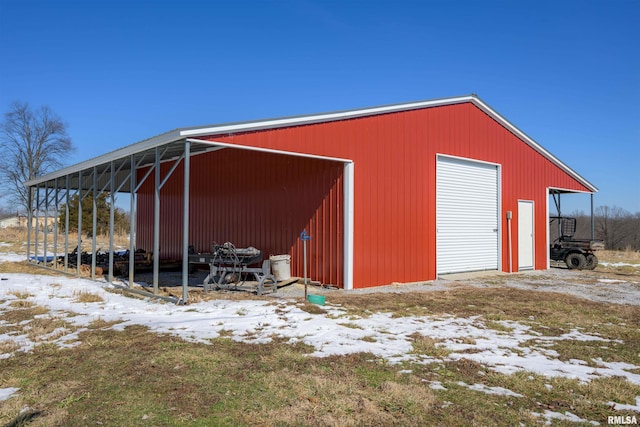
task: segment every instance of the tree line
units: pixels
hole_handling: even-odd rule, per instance
[[[594,235],[595,239],[604,241],[606,249],[613,250],[629,250],[640,251],[640,212],[632,213],[620,207],[600,206],[594,210]],[[582,211],[578,211],[568,216],[577,218],[576,238],[589,238],[591,235],[591,217]]]
[[[110,230],[110,205],[109,200],[111,196],[107,193],[101,193],[96,199],[96,235],[108,235]],[[88,236],[93,236],[93,197],[86,197],[82,199],[81,207],[82,211],[82,233]],[[129,233],[129,214],[120,208],[114,206],[114,232],[117,236]],[[69,230],[77,230],[78,224],[78,195],[76,194],[69,199]],[[66,205],[62,204],[58,213],[59,224],[59,229],[64,230],[66,222]]]

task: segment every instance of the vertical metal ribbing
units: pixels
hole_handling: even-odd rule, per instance
[[[182,296],[183,304],[187,304],[188,292],[188,281],[189,259],[189,253],[188,249],[189,243],[189,200],[190,178],[190,142],[185,141],[184,154],[183,203],[183,249],[182,278],[183,294]]]
[[[67,173],[65,181],[66,191],[65,216],[65,232],[64,269],[65,272],[68,272],[68,264],[69,242],[69,212],[70,214],[69,206],[70,198],[69,191],[70,177]]]
[[[153,284],[154,294],[158,294],[159,270],[159,261],[160,257],[159,250],[159,239],[160,217],[160,163],[159,148],[155,147],[155,165],[154,202],[154,216],[153,239]]]
[[[109,231],[109,266],[108,279],[109,283],[113,282],[113,275],[114,253],[114,213],[115,197],[114,192],[115,188],[114,181],[114,161],[111,161],[110,166],[110,208]]]
[[[136,221],[136,172],[135,155],[131,155],[130,162],[130,219],[129,242],[129,266],[128,270],[129,282],[129,286],[133,285],[135,270],[135,243]]]
[[[77,238],[76,261],[76,272],[77,276],[81,276],[81,262],[82,246],[81,248],[82,240],[82,200],[83,196],[82,179],[82,171],[78,171],[78,221],[77,228],[78,234]]]
[[[96,243],[97,235],[97,199],[98,195],[97,188],[97,167],[94,166],[93,171],[93,177],[92,182],[93,190],[92,213],[92,256],[91,273],[91,277],[94,281],[96,277],[96,259],[97,255],[96,253],[97,247]]]

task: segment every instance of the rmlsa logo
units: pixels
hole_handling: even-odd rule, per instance
[[[608,424],[613,425],[636,425],[637,421],[636,416],[608,416]]]

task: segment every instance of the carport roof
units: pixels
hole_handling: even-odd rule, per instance
[[[97,173],[101,174],[110,168],[111,162],[122,173],[128,173],[131,155],[135,155],[137,168],[151,165],[155,160],[155,149],[162,147],[160,154],[160,162],[178,158],[184,153],[184,144],[187,138],[194,138],[207,135],[230,135],[235,133],[336,121],[381,114],[464,103],[472,103],[546,158],[593,192],[598,192],[596,187],[569,167],[490,107],[474,94],[464,96],[444,98],[339,111],[323,113],[211,125],[179,128],[127,146],[71,166],[50,173],[26,182],[25,186],[41,186],[46,182],[59,182],[64,177],[96,168]],[[200,145],[192,140],[191,154],[196,154],[216,149],[215,142]],[[76,183],[69,186],[76,188]]]

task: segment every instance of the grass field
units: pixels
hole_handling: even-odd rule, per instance
[[[206,426],[396,426],[592,425],[593,421],[605,426],[609,416],[640,417],[640,383],[623,377],[603,377],[587,381],[566,376],[547,376],[524,371],[503,374],[469,357],[452,358],[453,352],[442,340],[419,334],[413,337],[412,352],[424,362],[393,363],[369,353],[312,357],[313,347],[274,336],[270,343],[256,344],[237,341],[230,331],[204,343],[188,342],[174,336],[156,333],[139,324],[115,331],[113,322],[98,319],[81,330],[64,316],[46,318],[47,309],[31,301],[33,295],[15,292],[10,299],[0,299],[0,337],[9,335],[15,339],[0,341],[0,368],[0,389],[20,389],[0,403],[0,424],[39,426],[176,426],[183,425]],[[600,303],[556,293],[503,288],[499,286],[476,288],[462,287],[444,291],[332,296],[331,302],[344,310],[340,321],[350,328],[360,328],[357,320],[383,312],[397,319],[409,316],[420,320],[434,317],[475,318],[490,332],[508,332],[511,322],[526,325],[541,339],[552,337],[544,348],[560,360],[579,360],[595,369],[603,363],[635,365],[627,371],[640,376],[640,306]],[[640,286],[640,268],[607,266],[599,270],[599,277],[623,277],[632,286]],[[607,263],[639,263],[635,253],[609,253],[599,258]],[[79,330],[75,345],[63,349],[55,341],[61,330]],[[311,315],[329,316],[323,307],[292,301]],[[100,302],[100,295],[81,291],[72,297],[83,303]],[[603,338],[600,342],[571,339],[572,331]],[[21,338],[39,343],[30,351],[20,351]],[[22,273],[41,274],[43,270],[21,264]],[[0,262],[0,273],[9,273],[16,264]],[[533,342],[522,344],[513,351],[526,354]],[[475,338],[460,337],[458,345],[474,344]]]

